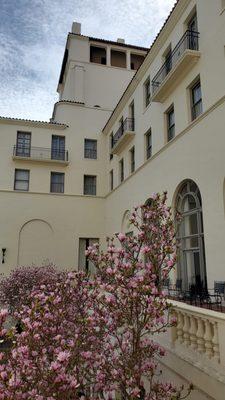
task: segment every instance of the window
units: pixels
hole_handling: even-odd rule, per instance
[[[150,91],[150,78],[149,76],[144,85],[144,91],[145,107],[147,107],[149,105],[150,101],[151,94]]]
[[[30,132],[26,132],[18,131],[17,134],[16,154],[16,156],[29,157],[30,157],[31,143],[31,134]]]
[[[88,175],[84,175],[84,195],[96,195],[96,176]]]
[[[114,159],[113,158],[113,154],[111,153],[111,149],[112,150],[114,145],[113,132],[110,134],[110,141],[109,145],[110,151],[110,160]]]
[[[176,207],[181,216],[181,223],[178,224],[178,238],[180,242],[180,246],[178,256],[178,266],[177,275],[180,287],[184,290],[189,290],[194,291],[199,294],[202,290],[207,288],[206,269],[205,259],[204,238],[203,225],[202,206],[201,195],[198,187],[192,180],[187,180],[180,187],[176,200]]]
[[[113,170],[111,170],[110,173],[110,190],[112,191],[114,187],[113,176]]]
[[[193,50],[198,50],[198,35],[195,34],[198,32],[197,16],[196,11],[194,14],[188,22],[187,28],[190,34],[189,37],[189,48]]]
[[[174,138],[175,134],[175,120],[174,107],[171,107],[169,111],[166,113],[167,119],[167,140],[168,142]]]
[[[172,53],[171,46],[167,52],[166,51],[165,58],[165,64],[166,76],[169,73],[172,68]]]
[[[201,84],[199,79],[198,82],[194,84],[191,89],[191,110],[192,120],[196,119],[198,116],[202,114],[203,111],[202,102]]]
[[[64,136],[52,135],[52,139],[51,154],[51,158],[55,160],[65,160],[65,138]]]
[[[123,182],[124,178],[124,161],[122,158],[119,163],[119,168],[120,182]]]
[[[91,45],[90,48],[90,62],[92,62],[105,65],[106,63],[106,49],[102,47],[99,47]]]
[[[87,158],[93,159],[97,159],[97,140],[87,139],[85,139],[84,148],[84,157]]]
[[[135,111],[134,106],[134,101],[132,101],[132,102],[129,106],[129,119],[130,117],[133,121],[134,119],[134,115]]]
[[[119,67],[122,68],[126,68],[126,52],[116,51],[118,50],[111,49],[111,66]]]
[[[89,238],[79,238],[79,260],[78,269],[86,273],[94,274],[95,272],[95,267],[94,265],[88,258],[85,254],[85,251],[89,248],[87,247],[91,246],[96,243],[99,243],[99,239]]]
[[[135,170],[135,147],[131,147],[133,148],[130,150],[130,164],[131,172],[132,174]]]
[[[29,170],[15,169],[14,186],[14,190],[27,191],[29,190],[29,176],[30,172]]]
[[[64,193],[64,173],[52,172],[51,173],[51,179],[50,188],[50,192],[55,193]]]
[[[146,146],[146,159],[149,159],[152,155],[152,136],[151,129],[145,134]]]

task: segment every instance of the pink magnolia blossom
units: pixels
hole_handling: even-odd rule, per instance
[[[181,393],[173,384],[161,382],[159,378],[158,359],[164,356],[165,351],[156,341],[157,335],[176,323],[174,317],[170,315],[170,306],[166,300],[163,285],[176,261],[176,247],[175,230],[171,212],[166,203],[167,196],[165,192],[162,196],[154,193],[149,204],[138,207],[132,212],[130,222],[137,234],[129,237],[123,234],[117,234],[121,248],[115,248],[114,239],[107,239],[107,251],[102,253],[97,245],[88,248],[86,254],[96,266],[96,275],[91,277],[80,272],[60,272],[51,266],[44,269],[36,267],[14,270],[9,278],[3,278],[0,284],[0,300],[9,307],[11,315],[21,322],[22,334],[13,329],[6,333],[4,326],[7,316],[5,309],[0,312],[0,331],[10,343],[6,351],[1,353],[0,374],[0,400],[77,400],[81,398],[92,400],[112,399],[114,393],[119,393],[124,400],[169,400],[181,398]],[[148,382],[145,388],[143,381]]]

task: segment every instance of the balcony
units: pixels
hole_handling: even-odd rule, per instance
[[[171,92],[175,89],[176,85],[180,82],[190,69],[195,65],[199,58],[201,54],[199,51],[199,33],[193,31],[187,30],[178,43],[172,52],[153,79],[152,82],[152,96],[151,101],[162,102],[171,94]]]
[[[134,130],[135,130],[134,118],[126,118],[119,128],[115,135],[113,137],[113,144],[111,153],[114,154],[119,154],[124,148],[133,138],[135,134]]]
[[[13,159],[15,160],[28,161],[37,162],[52,163],[56,164],[67,165],[69,164],[68,155],[68,151],[66,150],[57,150],[49,148],[33,147],[18,146],[14,146],[13,151]]]
[[[225,314],[208,309],[201,308],[175,301],[170,300],[172,307],[173,313],[177,320],[177,324],[164,333],[157,337],[157,342],[165,348],[166,352],[166,356],[163,360],[164,365],[175,373],[184,377],[184,379],[193,383],[195,387],[211,398],[220,400],[224,399],[225,379],[225,343],[224,339],[225,319]]]

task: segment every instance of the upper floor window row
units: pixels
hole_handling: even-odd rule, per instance
[[[29,191],[30,173],[30,171],[25,169],[15,169],[14,182],[14,190],[23,191]],[[56,172],[51,172],[50,181],[50,192],[53,193],[64,193],[64,178],[65,174],[64,173]]]
[[[68,151],[65,150],[65,136],[57,135],[52,135],[51,148],[39,147],[35,147],[31,146],[31,132],[21,131],[17,131],[17,137],[16,144],[14,147],[14,156],[34,159],[41,160],[51,160],[68,161]]]
[[[120,49],[112,48],[108,47],[108,50],[105,46],[90,45],[90,62],[104,65],[135,70],[139,68],[143,61],[145,56],[143,54],[139,54],[132,52],[127,52]]]

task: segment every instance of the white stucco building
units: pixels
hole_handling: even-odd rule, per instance
[[[31,121],[0,117],[0,230],[1,272],[6,273],[15,266],[52,262],[62,267],[73,268],[90,268],[83,252],[90,242],[98,240],[104,247],[105,237],[119,231],[130,232],[128,221],[129,213],[133,206],[147,201],[151,193],[167,190],[169,203],[183,214],[183,222],[179,232],[182,243],[178,265],[171,279],[185,289],[193,285],[212,289],[216,281],[225,282],[224,246],[225,240],[225,161],[224,157],[225,139],[224,133],[225,119],[225,0],[179,0],[169,16],[150,49],[125,44],[122,38],[114,42],[81,35],[80,24],[73,23],[72,32],[68,34],[58,87],[59,101],[55,104],[50,122]],[[198,389],[191,398],[225,400],[225,314],[177,303],[178,326],[171,336],[160,339],[168,349],[168,356],[165,362],[167,373],[178,380],[191,379]]]

